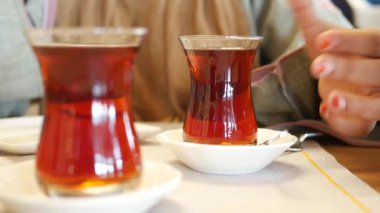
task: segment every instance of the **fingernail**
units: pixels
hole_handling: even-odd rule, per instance
[[[329,37],[325,38],[321,41],[320,48],[322,50],[328,50],[331,45],[331,42],[329,38],[327,38]]]
[[[346,102],[345,98],[341,95],[339,94],[333,93],[330,98],[330,101],[331,107],[338,111],[342,111],[345,110],[346,106]]]
[[[322,51],[327,51],[331,49],[335,46],[336,46],[337,42],[337,39],[335,39],[331,37],[327,37],[323,38],[320,44],[320,46],[319,46]]]
[[[328,118],[329,114],[328,108],[326,104],[321,104],[320,107],[319,111],[320,109],[320,115],[325,118]]]
[[[334,61],[326,57],[318,57],[313,63],[312,68],[313,68],[312,70],[315,76],[319,78],[325,77],[329,75],[334,71],[335,67]]]

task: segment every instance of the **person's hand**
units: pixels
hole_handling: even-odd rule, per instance
[[[379,30],[366,31],[362,30],[343,30],[339,27],[336,27],[322,21],[315,15],[311,6],[313,0],[289,0],[305,37],[306,45],[309,54],[314,61],[311,68],[312,75],[319,79],[318,87],[322,102],[320,106],[320,114],[333,129],[342,134],[349,136],[362,136],[369,133],[380,118],[380,34]],[[324,1],[324,4],[331,8],[334,7],[328,2]]]
[[[320,114],[334,129],[343,134],[351,136],[360,136],[368,134],[373,128],[377,120],[380,120],[380,30],[330,30],[318,36],[316,40],[316,46],[322,53],[312,62],[311,71],[313,76],[320,80],[319,87],[319,91],[322,101],[320,108]],[[321,81],[323,79],[329,80],[328,83]],[[343,87],[336,85],[341,84]]]
[[[325,22],[321,19],[323,18],[318,16],[314,7],[316,3],[317,5],[323,8],[320,10],[329,10],[329,13],[340,13],[336,7],[332,4],[330,0],[289,0],[290,5],[293,11],[300,28],[303,34],[305,40],[305,44],[310,57],[313,59],[319,55],[320,53],[316,44],[315,40],[318,35],[331,29],[343,29],[343,26],[337,26],[331,23]]]

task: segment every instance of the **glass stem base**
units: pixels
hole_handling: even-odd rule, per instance
[[[139,178],[134,178],[134,179],[123,182],[107,184],[107,185],[100,186],[82,187],[84,186],[78,187],[69,187],[65,186],[46,183],[39,181],[39,185],[41,189],[47,196],[54,197],[67,197],[71,196],[75,197],[88,196],[97,196],[110,194],[121,193],[125,191],[132,191],[136,189],[139,184]]]

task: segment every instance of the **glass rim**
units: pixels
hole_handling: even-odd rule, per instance
[[[89,33],[93,33],[95,35],[99,34],[100,35],[112,34],[131,35],[144,35],[147,33],[147,29],[144,27],[109,27],[91,26],[87,26],[85,27],[63,27],[41,28],[30,28],[25,31],[28,33],[33,33],[31,34],[38,33],[48,34],[65,33],[69,33],[80,34],[84,35]]]
[[[33,46],[60,47],[135,47],[140,46],[147,32],[147,29],[143,27],[109,27],[88,26],[84,27],[64,27],[42,28],[31,28],[24,31],[29,42]]]
[[[230,40],[247,40],[258,41],[262,41],[264,37],[260,36],[245,36],[227,35],[181,35],[183,36],[179,36],[180,41],[181,40],[186,39],[192,39],[217,40],[223,40],[221,39]]]

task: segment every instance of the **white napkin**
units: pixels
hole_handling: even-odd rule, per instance
[[[142,146],[143,159],[167,162],[171,164],[182,172],[183,180],[179,187],[169,194],[154,207],[150,212],[281,212],[380,212],[380,197],[378,193],[342,166],[329,154],[316,143],[307,141],[304,145],[304,152],[283,155],[259,173],[254,174],[234,176],[212,175],[196,172],[181,164],[170,151],[161,145],[151,144]],[[18,163],[33,158],[33,156],[27,156],[17,157],[0,153],[0,168]],[[4,211],[0,203],[0,212]]]
[[[304,152],[283,155],[259,173],[247,175],[233,176],[211,175],[193,171],[177,161],[170,151],[159,145],[143,147],[143,156],[148,159],[169,162],[183,173],[183,180],[179,187],[175,190],[155,207],[151,212],[291,212],[366,212],[371,211],[380,213],[380,197],[378,193],[342,166],[329,154],[316,143],[309,142],[305,144]]]

